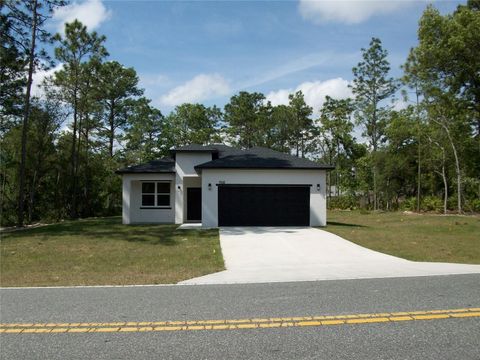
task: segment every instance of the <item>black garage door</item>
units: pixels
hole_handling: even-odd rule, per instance
[[[277,186],[267,185],[263,186],[251,185],[219,185],[218,192],[218,214],[219,226],[309,226],[310,190],[310,186]]]

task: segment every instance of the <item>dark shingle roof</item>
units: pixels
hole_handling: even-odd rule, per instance
[[[236,148],[235,148],[222,144],[216,144],[211,146],[218,152],[218,157],[220,158],[231,155],[244,153],[242,152],[244,151]]]
[[[136,165],[130,166],[116,171],[117,174],[136,173],[175,173],[175,163],[174,159],[170,158],[164,158],[160,159],[154,160],[147,163]]]
[[[283,153],[266,148],[260,147],[256,147],[248,150],[237,150],[233,152],[224,154],[226,156],[219,156],[219,158],[199,165],[194,168],[199,169],[226,168],[239,169],[324,169],[333,169],[334,167],[330,165],[320,164],[307,159],[301,158],[288,154]]]
[[[218,158],[196,166],[194,168],[199,170],[203,169],[226,168],[235,169],[333,169],[334,166],[317,163],[307,159],[301,158],[288,154],[261,147],[257,147],[246,150],[237,149],[223,144],[203,146],[203,145],[192,144],[172,150],[173,155],[176,151],[197,152],[210,152],[218,154]],[[115,171],[119,174],[136,173],[175,173],[175,160],[172,158],[161,158],[163,159],[154,160],[144,164],[136,165]]]
[[[182,146],[174,148],[170,151],[173,153],[178,152],[216,152],[217,150],[214,146],[210,145],[190,144],[188,145]]]
[[[178,152],[209,152],[218,154],[218,158],[224,157],[229,155],[243,153],[243,151],[223,144],[202,145],[196,144],[189,145],[183,146],[175,148],[169,151],[174,155]]]

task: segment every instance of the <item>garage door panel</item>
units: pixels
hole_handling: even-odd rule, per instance
[[[219,226],[309,226],[310,195],[310,188],[306,186],[232,186],[219,186],[218,193],[218,206]]]

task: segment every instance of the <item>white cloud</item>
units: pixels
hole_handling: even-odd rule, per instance
[[[289,100],[288,99],[289,94],[299,91],[303,92],[305,98],[305,102],[314,109],[314,113],[318,114],[319,110],[322,106],[327,95],[335,99],[340,99],[347,98],[352,96],[351,90],[348,88],[349,82],[342,78],[336,78],[323,81],[303,82],[294,89],[281,89],[277,91],[272,91],[266,95],[266,99],[272,103],[272,105],[288,104]]]
[[[416,3],[412,0],[300,0],[299,5],[300,14],[306,19],[312,21],[313,23],[320,24],[331,22],[337,22],[349,24],[357,24],[367,20],[372,16],[388,14]]]
[[[76,1],[66,6],[62,7],[56,9],[53,15],[53,21],[57,23],[57,32],[63,33],[65,23],[70,23],[76,19],[83,23],[91,31],[97,28],[105,21],[111,17],[111,11],[105,7],[101,0],[86,0],[80,3]]]
[[[55,72],[60,70],[63,68],[63,64],[61,63],[59,64],[58,64],[54,67],[48,70],[41,70],[34,73],[32,77],[32,86],[31,91],[33,96],[40,97],[42,97],[44,93],[44,88],[43,90],[42,84],[43,80],[50,76],[52,76]]]
[[[160,98],[160,104],[167,106],[173,106],[189,102],[198,102],[222,96],[228,95],[231,91],[228,81],[219,74],[200,74],[183,84],[174,88]]]
[[[266,95],[266,100],[272,102],[270,103],[274,106],[281,105],[287,105],[289,102],[288,95],[296,91],[292,89],[281,89],[276,91],[272,91]]]

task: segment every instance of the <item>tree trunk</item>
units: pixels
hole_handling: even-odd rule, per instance
[[[35,189],[37,178],[37,172],[38,166],[34,171],[31,185],[29,195],[29,201],[28,216],[28,220],[30,224],[32,221],[33,215],[34,201],[35,193]]]
[[[445,168],[446,158],[444,146],[443,148],[438,141],[434,141],[429,137],[430,142],[434,144],[441,150],[442,154],[442,171],[440,172],[435,170],[435,172],[441,175],[443,181],[444,187],[444,214],[448,213],[447,212],[448,189],[448,186]]]
[[[375,212],[377,209],[378,211],[377,188],[377,172],[375,158],[376,150],[374,150],[373,155],[374,155],[373,158],[373,204]]]
[[[331,177],[331,171],[328,171],[328,183],[329,181],[328,188],[328,197],[330,201],[332,196],[331,191],[332,184]],[[329,156],[330,162],[331,164],[333,159],[332,155],[332,151],[330,150],[329,150]]]
[[[376,162],[377,140],[377,103],[376,92],[373,97],[373,110],[372,127],[372,131],[373,161],[373,193],[374,211],[378,210],[377,187],[377,169]]]
[[[81,147],[81,137],[82,127],[83,113],[81,113],[79,117],[78,126],[78,133],[77,148],[75,152],[75,160],[74,177],[76,181],[75,195],[78,203],[78,191],[77,187],[79,186],[78,181],[78,176],[79,162],[80,164],[79,158]],[[79,213],[78,209],[76,206],[75,211],[76,218],[80,215],[81,217],[81,211],[79,215]]]
[[[386,196],[386,210],[389,211],[390,209],[390,193],[389,188],[390,182],[390,178],[387,178],[387,182],[386,183],[387,187]]]
[[[114,123],[114,117],[115,113],[114,110],[115,104],[113,100],[110,104],[109,123],[110,127],[109,134],[109,150],[110,158],[113,158],[114,130],[115,132]],[[108,190],[108,193],[106,201],[106,207],[109,214],[111,214],[112,199],[111,188],[111,178],[109,177],[107,181],[108,182],[107,186]],[[188,145],[186,141],[186,131],[184,131],[182,138],[182,145]]]
[[[447,214],[447,210],[448,192],[448,186],[445,168],[445,164],[446,160],[445,152],[444,148],[441,148],[442,152],[442,169],[441,174],[444,186],[444,214]]]
[[[300,136],[299,127],[299,122],[298,115],[295,115],[295,126],[296,124],[295,134],[296,152],[296,156],[299,157],[299,140]]]
[[[448,188],[447,179],[445,171],[445,157],[444,157],[442,165],[442,177],[444,185],[444,214],[447,214],[447,210],[448,192]]]
[[[24,223],[24,198],[25,178],[26,156],[26,148],[28,129],[28,124],[30,113],[30,100],[32,83],[34,67],[37,25],[37,0],[33,0],[32,17],[32,24],[31,31],[32,31],[28,70],[28,74],[23,121],[21,143],[21,158],[19,170],[18,204],[17,223],[17,227],[22,227]]]
[[[462,194],[461,172],[459,158],[457,152],[457,150],[448,128],[443,122],[439,122],[437,121],[444,129],[446,133],[453,151],[455,160],[455,167],[457,179],[457,210],[459,214],[463,213],[461,200]]]
[[[90,198],[91,190],[91,172],[89,164],[89,130],[88,125],[85,131],[85,182],[84,193],[86,213],[86,216],[92,216],[91,209],[91,196]],[[87,125],[89,121],[87,116]]]
[[[76,203],[77,199],[77,188],[76,190],[77,185],[76,172],[77,155],[76,151],[77,129],[78,108],[77,93],[77,86],[75,85],[74,95],[73,128],[72,140],[71,159],[71,202],[70,217],[74,220],[77,216],[77,207]]]
[[[420,201],[421,181],[421,159],[420,142],[418,145],[418,155],[417,174],[417,212],[420,212]]]
[[[455,162],[455,166],[457,177],[457,210],[459,214],[463,213],[461,196],[462,198],[462,183],[460,166],[458,157],[457,152],[455,147],[452,142],[452,146],[454,149]]]
[[[339,149],[340,149],[338,140],[337,139],[336,154],[336,163],[335,174],[336,192],[336,196],[338,197],[340,196],[339,187],[339,174],[337,165],[338,163],[339,153]]]
[[[303,131],[301,134],[301,148],[302,158],[305,158],[305,145],[304,140],[305,142]]]
[[[417,212],[420,212],[421,183],[421,138],[419,133],[418,135],[418,152],[417,183]],[[416,88],[416,103],[417,121],[419,122],[420,121],[419,112],[418,114],[419,100],[419,92],[417,86]]]
[[[36,149],[32,180],[31,182],[29,198],[28,220],[30,224],[34,217],[35,202],[36,196],[37,184],[39,184],[44,174],[43,170],[41,170],[45,159],[45,142],[49,135],[48,128],[48,124],[45,122],[41,122],[40,127],[36,129],[36,134],[39,138],[36,144]]]
[[[58,211],[61,209],[61,205],[59,201],[59,193],[60,175],[60,171],[61,170],[57,169],[57,173],[55,186],[54,195],[54,200],[56,212],[56,219],[57,223],[59,221],[61,217]]]
[[[113,154],[114,136],[115,129],[114,124],[114,108],[115,104],[113,100],[110,105],[109,122],[110,127],[109,136],[109,153],[111,158],[113,158]]]

